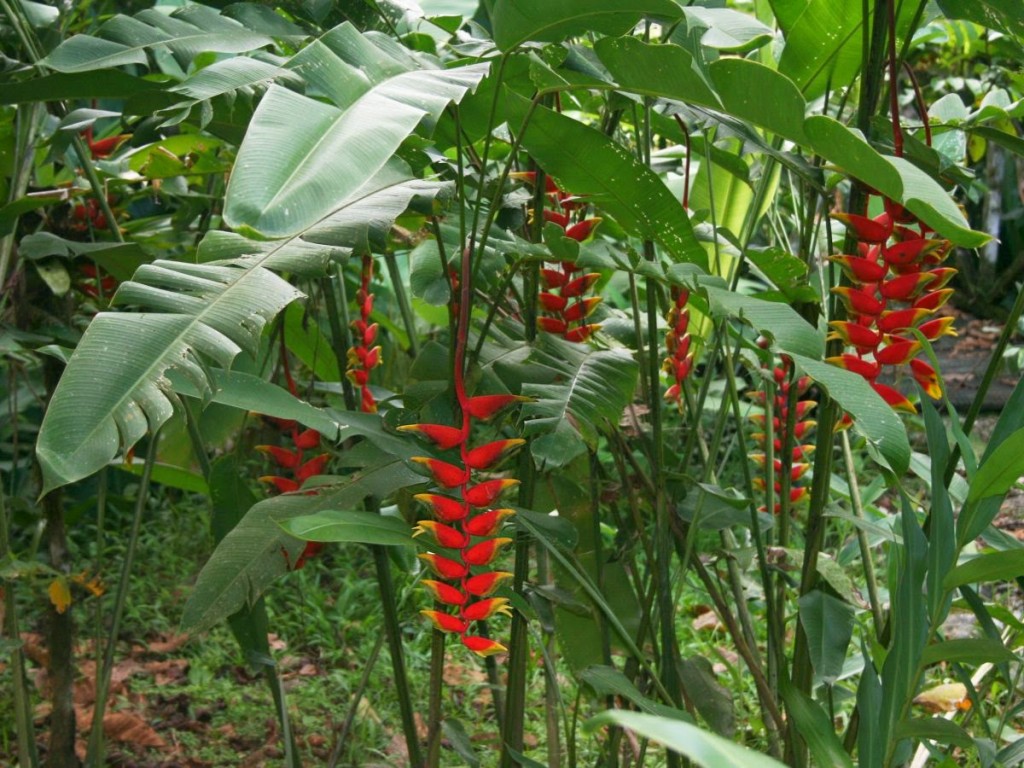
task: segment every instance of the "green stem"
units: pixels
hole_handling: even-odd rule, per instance
[[[38,756],[36,751],[32,716],[31,695],[24,667],[24,655],[21,649],[17,606],[14,587],[15,581],[7,581],[4,590],[4,623],[2,629],[11,643],[10,665],[12,670],[13,704],[15,712],[15,719],[19,764],[27,768],[36,768],[38,764]],[[9,522],[6,504],[6,492],[0,482],[0,563],[4,563],[11,559]]]
[[[413,358],[418,356],[420,347],[415,325],[415,321],[402,277],[394,253],[389,251],[384,257],[398,305],[409,341],[409,350]]]
[[[876,639],[880,638],[885,619],[878,591],[878,586],[871,549],[866,532],[857,526],[856,533],[864,570],[864,575],[875,629]],[[850,497],[854,515],[861,520],[864,516],[863,503],[855,468],[853,455],[847,430],[842,432],[842,446],[847,479],[850,490]]]
[[[364,663],[363,673],[354,691],[352,701],[345,719],[336,734],[334,743],[327,762],[327,768],[336,768],[347,742],[347,738],[358,712],[360,703],[369,684],[371,675],[384,644],[384,636],[379,634],[369,657]],[[411,766],[420,766],[420,762],[411,762]]]
[[[103,722],[113,667],[117,640],[129,589],[132,567],[138,544],[143,514],[146,507],[152,473],[155,462],[160,430],[158,429],[151,437],[139,483],[133,517],[120,577],[115,596],[114,608],[102,668],[96,682],[96,700],[86,760],[86,768],[104,766],[104,745]]]
[[[386,549],[382,546],[372,546],[385,626],[385,632],[392,663],[392,670],[403,729],[411,764],[415,766],[421,765],[422,761],[413,708],[413,698],[405,668],[401,632],[397,611],[399,600],[395,590]]]
[[[442,695],[444,679],[445,634],[437,629],[432,631],[431,642],[431,653],[428,704],[428,739],[426,763],[427,768],[439,768],[440,761],[442,706]]]

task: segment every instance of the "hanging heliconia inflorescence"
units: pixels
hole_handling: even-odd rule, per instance
[[[935,315],[954,291],[946,286],[957,270],[942,266],[952,247],[949,241],[933,237],[930,229],[902,206],[884,197],[884,212],[873,218],[851,214],[832,214],[857,234],[859,254],[832,257],[842,268],[852,285],[832,289],[843,301],[850,319],[830,322],[833,339],[840,339],[854,350],[828,359],[834,364],[859,374],[895,409],[917,412],[910,400],[891,385],[877,381],[885,370],[908,366],[912,376],[931,398],[941,397],[938,373],[928,362],[918,356],[923,345],[914,335],[913,329],[930,341],[955,333],[952,328],[953,317]]]
[[[359,317],[352,322],[353,336],[353,346],[348,350],[347,377],[358,389],[360,411],[374,414],[377,410],[377,403],[369,387],[370,372],[381,363],[381,348],[375,345],[379,324],[371,322],[370,318],[373,310],[374,296],[371,289],[374,262],[371,254],[365,254],[361,262],[360,285],[356,295],[356,301]]]
[[[291,444],[290,448],[277,445],[257,445],[256,449],[270,457],[281,474],[261,476],[259,481],[270,484],[280,493],[297,492],[306,480],[316,475],[322,474],[330,457],[330,453],[320,453],[312,455],[321,444],[321,435],[316,429],[302,429],[295,420],[266,417],[267,421],[277,428]],[[319,542],[308,542],[291,569],[297,570],[303,567],[307,560],[321,551],[324,545]],[[298,397],[298,389],[289,369],[286,350],[282,335],[282,366],[288,389],[293,396]]]
[[[587,294],[600,278],[600,273],[587,273],[573,261],[547,262],[541,270],[542,287],[537,299],[541,314],[537,321],[539,329],[577,343],[585,342],[600,328],[600,324],[587,322],[589,317],[601,301],[601,297]],[[550,206],[543,209],[543,219],[559,227],[566,237],[581,243],[589,237],[601,221],[599,217],[580,218],[573,223],[573,215],[584,207],[582,201],[560,190],[550,177],[545,177],[545,197]],[[536,174],[532,172],[513,174],[531,183],[535,182]]]
[[[772,429],[768,430],[767,411],[749,417],[760,430],[750,435],[761,450],[750,454],[750,458],[761,467],[762,474],[754,479],[754,486],[762,491],[767,490],[769,479],[773,484],[775,502],[773,512],[778,515],[782,511],[783,475],[788,465],[789,479],[789,505],[797,504],[809,498],[809,490],[803,481],[810,467],[809,458],[815,447],[806,441],[817,423],[809,417],[818,402],[804,397],[813,382],[806,376],[792,380],[792,362],[784,355],[781,363],[770,370],[775,384],[772,402]],[[767,403],[766,390],[759,390],[748,395],[763,408]],[[767,471],[768,454],[767,450],[769,435],[772,435],[772,469]],[[767,342],[762,339],[758,344],[766,348]],[[783,451],[790,452],[787,461]],[[795,401],[791,399],[795,387]],[[796,409],[791,415],[791,405]],[[767,512],[767,506],[760,509]]]
[[[683,383],[692,370],[694,353],[692,348],[692,338],[689,332],[690,314],[688,307],[690,291],[677,288],[672,306],[667,316],[669,329],[666,335],[666,347],[668,354],[663,363],[663,369],[671,378],[673,382],[666,391],[664,396],[666,400],[676,403],[678,407],[683,408],[682,389]]]
[[[468,396],[465,384],[465,355],[468,337],[471,270],[468,253],[464,253],[461,276],[453,279],[452,313],[457,317],[453,378],[456,402],[461,415],[460,425],[418,424],[400,426],[401,431],[413,432],[435,446],[439,451],[452,454],[451,460],[417,456],[411,460],[427,468],[438,489],[416,496],[433,518],[419,521],[414,532],[436,545],[435,550],[419,555],[438,578],[422,580],[437,602],[436,608],[422,611],[438,631],[459,635],[463,645],[481,657],[505,651],[505,646],[473,630],[474,624],[498,614],[510,615],[509,599],[492,595],[513,574],[492,568],[494,563],[511,539],[499,535],[505,521],[515,511],[500,506],[499,501],[504,492],[520,483],[518,479],[496,476],[494,470],[503,459],[526,441],[517,437],[476,443],[473,428],[510,406],[529,398],[510,394]]]

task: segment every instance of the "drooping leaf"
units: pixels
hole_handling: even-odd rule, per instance
[[[395,219],[416,201],[429,201],[447,192],[451,185],[414,178],[408,166],[396,159],[391,159],[378,172],[318,219],[289,237],[272,240],[254,240],[232,232],[215,231],[208,233],[199,247],[198,261],[240,260],[244,262],[256,259],[270,268],[311,276],[322,274],[329,261],[346,259],[354,252],[358,254],[382,249]]]
[[[409,525],[403,520],[366,511],[326,509],[312,514],[285,519],[280,522],[281,527],[290,535],[306,541],[360,543],[387,546],[415,546],[415,541],[412,537]]]
[[[592,729],[604,725],[614,725],[626,728],[640,735],[660,743],[669,749],[689,759],[702,768],[720,768],[725,765],[734,768],[781,768],[783,764],[768,756],[746,748],[687,723],[658,716],[623,710],[609,710],[588,721],[585,727]]]
[[[602,665],[592,665],[580,671],[579,676],[580,680],[589,686],[598,697],[620,696],[636,705],[643,711],[653,715],[658,715],[680,721],[692,722],[691,716],[684,710],[678,710],[655,701],[646,696],[619,670],[613,667]]]
[[[985,582],[1011,580],[1024,574],[1024,548],[999,552],[993,552],[975,557],[959,565],[948,573],[943,581],[943,586],[949,590],[965,584],[975,584]]]
[[[496,0],[491,13],[495,42],[502,51],[510,50],[528,40],[547,42],[557,42],[569,37],[592,31],[608,35],[619,35],[628,31],[644,16],[674,19],[680,17],[680,7],[667,0]]]
[[[751,15],[727,8],[707,8],[699,6],[692,6],[683,8],[689,28],[705,29],[701,36],[701,43],[708,47],[730,52],[744,53],[757,48],[770,42],[774,36],[772,29]]]
[[[0,104],[10,104],[46,101],[104,99],[122,99],[148,92],[159,91],[163,88],[161,84],[138,78],[116,68],[85,72],[51,74],[18,82],[5,82],[0,93]]]
[[[383,455],[381,461],[354,474],[340,483],[322,487],[316,495],[285,495],[262,501],[251,508],[240,522],[226,535],[200,573],[194,590],[183,611],[182,630],[191,634],[200,632],[255,601],[275,579],[287,572],[304,545],[301,541],[287,535],[277,523],[296,517],[330,509],[353,507],[369,495],[385,498],[399,488],[423,482],[423,478],[409,469],[404,461]]]
[[[1024,7],[1014,0],[939,0],[938,4],[947,17],[954,19],[966,19],[991,29],[1001,31],[1013,37],[1024,46]]]
[[[292,237],[322,220],[379,173],[401,144],[424,119],[435,120],[449,103],[459,101],[485,74],[489,65],[477,64],[448,69],[427,69],[425,63],[399,54],[375,37],[363,36],[346,23],[332,32],[333,47],[318,41],[318,65],[333,73],[331,98],[340,106],[330,105],[272,84],[259,104],[243,142],[228,186],[224,218],[233,228],[251,230],[270,237]],[[346,45],[345,58],[334,51]]]
[[[964,663],[974,665],[980,665],[984,663],[1011,662],[1017,661],[1018,657],[1012,652],[999,640],[988,638],[959,638],[933,644],[925,648],[922,658],[922,665],[929,665],[939,663]]]
[[[208,51],[222,53],[241,53],[272,45],[272,38],[252,31],[237,22],[205,6],[192,3],[167,15],[155,9],[147,9],[131,17],[118,14],[101,25],[94,35],[79,34],[67,39],[40,62],[50,69],[65,73],[86,72],[130,64],[148,65],[147,51],[157,48],[170,50],[184,67],[199,53]]]
[[[610,423],[615,425],[632,396],[639,368],[628,351],[613,349],[601,350],[569,343],[545,335],[538,344],[534,357],[558,370],[559,376],[553,384],[525,384],[522,393],[535,399],[523,406],[524,434],[535,436],[531,450],[536,461],[550,468],[562,466],[588,448],[596,448],[598,432]]]
[[[158,261],[140,268],[132,281],[121,284],[114,301],[143,305],[154,313],[99,313],[88,327],[52,397],[40,429],[36,452],[43,470],[45,491],[90,475],[112,460],[120,448],[129,449],[150,429],[157,429],[173,415],[174,396],[164,375],[169,368],[182,373],[204,395],[210,392],[206,360],[227,368],[241,350],[255,352],[264,325],[301,292],[261,266],[244,268]]]

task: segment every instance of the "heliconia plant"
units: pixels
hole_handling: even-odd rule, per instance
[[[17,737],[0,721],[0,761],[39,768],[33,735],[41,720],[17,619],[40,578],[62,586],[111,519],[106,500],[137,493],[132,543],[143,512],[172,502],[150,486],[177,485],[173,501],[209,513],[218,543],[190,589],[181,627],[199,644],[225,619],[272,687],[285,765],[362,763],[376,751],[403,765],[563,766],[735,765],[739,768],[1011,765],[1019,757],[1021,630],[993,586],[1024,569],[1013,538],[994,525],[1000,500],[1023,473],[1024,387],[1017,386],[981,455],[969,438],[983,394],[959,424],[936,413],[947,389],[930,345],[955,331],[947,303],[973,295],[974,252],[998,236],[983,261],[999,266],[1020,239],[1021,208],[1012,192],[1024,96],[1015,73],[1024,22],[1013,3],[810,0],[799,4],[597,0],[394,3],[186,4],[121,14],[115,0],[47,5],[0,0],[9,46],[0,80],[0,153],[10,174],[0,216],[0,351],[9,367],[7,419],[0,419],[0,611]],[[306,692],[301,673],[285,702],[267,620],[324,605],[353,631],[312,633],[337,648],[286,638],[346,681],[329,719],[340,724],[332,755],[314,746],[308,718],[288,719]],[[49,766],[76,766],[72,655],[77,605],[45,617],[52,646]],[[987,388],[1024,308],[1011,283],[1016,266],[1001,278],[1006,327],[981,388]],[[101,678],[109,680],[130,581],[128,555],[112,617],[99,605],[97,628],[112,628]],[[949,640],[946,621],[953,609],[976,616],[975,636]],[[89,767],[104,765],[102,716],[94,718]],[[253,447],[241,424],[259,412],[268,444]],[[382,727],[356,728],[370,700]],[[955,680],[957,696],[929,696],[929,687]],[[488,698],[464,695],[480,673]],[[309,560],[328,541],[338,556]],[[277,602],[277,578],[296,587]],[[982,211],[1001,231],[981,232]]]

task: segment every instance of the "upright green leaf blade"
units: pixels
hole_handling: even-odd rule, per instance
[[[399,518],[387,517],[371,512],[355,510],[339,510],[329,509],[310,514],[281,520],[280,525],[288,534],[306,541],[340,543],[360,543],[387,546],[414,546],[415,542],[412,537],[409,525]]]

